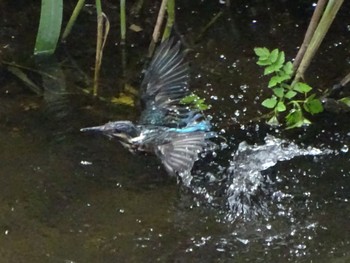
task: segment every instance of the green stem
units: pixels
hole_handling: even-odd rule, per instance
[[[78,1],[69,20],[62,35],[62,39],[60,40],[64,41],[70,33],[73,26],[74,25],[77,18],[80,13],[81,10],[85,3],[85,0],[78,0]]]
[[[168,0],[167,7],[167,12],[168,16],[167,17],[167,22],[164,31],[163,35],[162,40],[163,41],[168,38],[169,38],[170,34],[171,34],[171,30],[173,26],[175,19],[175,0]]]
[[[94,74],[93,95],[97,97],[99,87],[98,86],[100,71],[101,62],[102,58],[101,50],[102,48],[102,44],[103,20],[102,9],[101,2],[100,0],[96,0],[97,21],[97,38],[96,47],[95,68]]]
[[[120,0],[120,20],[121,38],[121,43],[124,44],[125,44],[126,34],[126,13],[125,0]]]
[[[96,3],[95,1],[97,16],[100,17],[98,16],[102,17],[102,7],[101,2],[100,0],[96,0]]]

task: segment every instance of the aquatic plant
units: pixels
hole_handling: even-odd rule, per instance
[[[209,109],[212,106],[207,104],[206,103],[204,98],[201,98],[197,95],[193,93],[185,97],[180,100],[180,103],[184,105],[188,105],[190,108],[195,109],[202,111]]]
[[[49,55],[54,53],[57,45],[58,40],[60,35],[62,19],[63,11],[63,0],[43,0],[41,4],[41,10],[39,26],[34,49],[34,55],[45,54]]]
[[[273,74],[268,83],[268,87],[273,93],[271,97],[264,100],[261,104],[265,107],[272,110],[271,116],[268,122],[271,125],[279,125],[279,114],[288,110],[288,113],[285,117],[287,128],[293,128],[312,123],[306,118],[304,112],[307,112],[313,115],[323,111],[323,107],[319,98],[317,98],[315,93],[309,93],[313,90],[311,86],[303,82],[295,82],[290,84],[293,72],[293,65],[290,61],[286,62],[285,59],[285,53],[276,49],[271,51],[265,47],[258,47],[253,50],[258,57],[257,65],[264,67],[264,75],[268,75]]]

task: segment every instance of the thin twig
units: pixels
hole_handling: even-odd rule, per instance
[[[209,22],[201,31],[197,37],[196,36],[195,42],[198,42],[210,27],[223,15],[223,11],[221,11],[217,13]]]

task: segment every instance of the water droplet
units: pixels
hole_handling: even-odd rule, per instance
[[[80,164],[83,165],[92,165],[92,162],[82,160],[81,162],[80,160]]]
[[[349,152],[347,151],[349,150],[347,145],[344,145],[340,150],[341,152],[345,153]]]

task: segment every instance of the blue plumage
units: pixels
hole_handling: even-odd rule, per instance
[[[189,70],[188,63],[184,61],[184,56],[180,49],[180,42],[173,44],[173,40],[171,39],[162,43],[156,51],[154,56],[148,68],[145,72],[141,87],[142,94],[141,99],[144,109],[137,125],[129,121],[122,121],[110,122],[104,125],[80,129],[83,131],[95,131],[100,132],[109,137],[117,139],[132,152],[151,152],[155,154],[159,157],[168,173],[172,175],[184,173],[189,173],[192,168],[194,163],[198,158],[198,154],[206,149],[211,143],[208,139],[213,137],[217,134],[210,132],[211,126],[209,121],[205,120],[199,111],[192,110],[188,107],[180,103],[181,99],[191,94],[188,88],[189,76]]]

